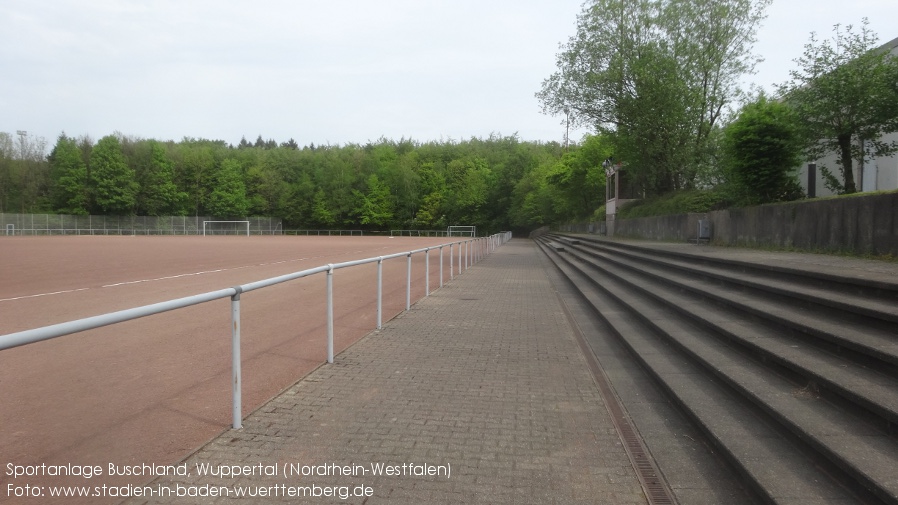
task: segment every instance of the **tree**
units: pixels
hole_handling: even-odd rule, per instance
[[[328,205],[328,200],[326,194],[322,189],[318,189],[314,194],[312,203],[310,224],[317,226],[327,228],[333,225],[336,221],[334,216]]]
[[[88,214],[89,202],[89,194],[87,166],[83,160],[81,150],[78,146],[76,140],[68,137],[63,133],[58,137],[57,142],[48,158],[51,177],[51,187],[50,192],[53,209],[57,212],[68,214],[84,215]]]
[[[487,201],[488,189],[491,184],[492,174],[485,160],[477,157],[452,160],[447,166],[447,188],[446,197],[447,225],[465,225],[484,222],[484,208]]]
[[[876,48],[878,37],[869,30],[866,17],[857,34],[850,25],[843,30],[839,25],[835,25],[833,40],[818,40],[813,32],[802,57],[795,60],[799,68],[790,72],[791,80],[777,88],[789,105],[794,107],[801,123],[805,144],[805,153],[808,159],[817,160],[835,152],[841,175],[841,181],[825,166],[819,166],[830,189],[839,193],[853,193],[857,191],[853,166],[854,159],[861,165],[866,158],[888,156],[898,150],[898,142],[882,142],[882,136],[898,130],[898,59],[884,50]]]
[[[155,216],[172,215],[181,215],[185,213],[188,200],[187,193],[179,190],[174,181],[174,164],[169,158],[163,145],[155,140],[143,142],[139,149],[139,159],[135,161],[136,174],[140,187],[137,197],[138,208],[141,215]]]
[[[91,150],[90,159],[90,178],[93,188],[96,205],[105,213],[116,215],[122,215],[134,213],[136,206],[136,198],[139,188],[134,170],[128,166],[119,138],[113,134],[100,139],[95,147]]]
[[[795,172],[801,161],[801,140],[793,110],[788,106],[761,96],[758,100],[743,107],[737,118],[725,129],[724,153],[732,173],[734,186],[740,203],[751,205],[790,200],[800,197],[801,191]]]
[[[243,166],[247,167],[245,176],[247,193],[250,203],[250,211],[253,215],[285,217],[284,209],[290,193],[290,186],[286,179],[295,165],[295,150],[287,147],[281,147],[271,150],[254,150],[242,151],[240,156],[243,161]]]
[[[13,171],[13,144],[11,135],[6,132],[0,132],[0,211],[5,212],[11,210],[10,199],[14,190]]]
[[[177,157],[175,165],[175,181],[178,187],[187,193],[190,210],[196,215],[200,215],[200,211],[207,202],[209,194],[214,183],[214,178],[213,174],[216,163],[215,153],[211,144],[182,141],[176,151]]]
[[[7,133],[0,134],[0,195],[6,209],[24,213],[49,211],[49,201],[50,179],[49,168],[46,162],[46,142],[44,138],[31,136],[25,131],[17,131],[15,140]]]
[[[393,219],[393,204],[389,187],[380,181],[376,174],[372,174],[367,180],[368,192],[364,194],[357,190],[353,190],[357,200],[357,206],[355,212],[361,225],[385,226]]]
[[[240,163],[232,159],[226,159],[222,163],[214,179],[214,187],[208,199],[206,211],[215,217],[246,217],[249,207],[249,202],[247,198],[245,184],[242,177]]]
[[[426,229],[440,229],[447,225],[445,218],[445,199],[448,191],[445,178],[434,162],[428,162],[420,165],[417,172],[420,182],[420,191],[424,196],[419,205],[413,222],[414,226]]]
[[[586,137],[582,145],[568,151],[551,168],[547,174],[546,181],[553,188],[557,198],[555,204],[557,213],[567,219],[578,219],[587,218],[604,203],[605,191],[605,173],[601,163],[612,155],[612,149],[606,137],[596,135]]]
[[[709,163],[711,134],[724,109],[739,93],[738,78],[752,70],[757,60],[751,53],[755,33],[770,0],[589,0],[578,17],[577,33],[565,44],[557,58],[558,71],[543,82],[542,90],[537,94],[546,113],[560,115],[609,135],[614,140],[616,157],[627,164],[629,173],[650,194],[691,187],[703,165]]]

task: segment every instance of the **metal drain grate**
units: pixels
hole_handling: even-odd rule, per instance
[[[559,299],[574,332],[579,345],[606,406],[610,416],[643,489],[649,505],[673,505],[677,503],[673,493],[664,479],[653,458],[636,430],[629,421],[629,417],[626,413],[604,372],[599,365],[595,356],[585,339],[578,325],[559,294]]]

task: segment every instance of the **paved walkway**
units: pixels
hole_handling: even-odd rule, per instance
[[[334,365],[324,365],[244,420],[244,429],[227,431],[186,460],[187,477],[161,477],[149,487],[171,497],[133,498],[125,503],[345,503],[366,504],[479,503],[488,504],[645,504],[644,495],[541,262],[539,252],[530,240],[513,240],[403,314],[336,357]],[[200,475],[199,465],[210,465],[216,470],[241,476]],[[253,498],[236,498],[238,492],[257,495]],[[307,491],[319,497],[299,499]],[[199,494],[207,496],[185,497],[176,494]]]

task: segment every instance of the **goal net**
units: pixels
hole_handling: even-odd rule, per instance
[[[451,237],[454,236],[463,236],[476,237],[476,226],[449,226],[447,229],[447,236]]]
[[[213,221],[203,221],[203,235],[243,235],[250,236],[250,221]]]

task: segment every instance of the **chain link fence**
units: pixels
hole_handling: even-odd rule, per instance
[[[203,221],[212,221],[216,218],[204,216],[112,216],[0,213],[0,235],[189,235],[203,235]],[[281,219],[269,217],[252,217],[243,219],[249,222],[249,234],[254,235],[282,235],[283,231]]]

